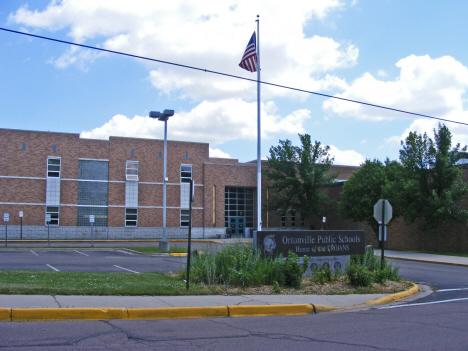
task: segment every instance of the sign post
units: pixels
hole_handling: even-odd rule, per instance
[[[8,225],[7,224],[9,220],[9,214],[7,213],[5,213],[3,219],[5,223],[5,247],[7,247],[7,229]]]
[[[93,225],[95,217],[94,215],[89,215],[89,220],[91,228],[91,247],[93,247]]]
[[[392,207],[388,201],[388,200],[381,199],[374,205],[374,217],[378,222],[380,224],[379,229],[379,240],[381,243],[381,269],[385,268],[384,267],[384,256],[385,242],[387,239],[387,229],[386,225],[392,217]]]
[[[49,227],[51,218],[51,214],[46,214],[46,219],[48,231],[48,247],[50,247],[50,234]]]
[[[20,225],[20,240],[22,240],[22,225],[23,211],[19,211]]]

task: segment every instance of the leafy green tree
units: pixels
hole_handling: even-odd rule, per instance
[[[378,230],[379,225],[373,216],[374,206],[379,199],[388,199],[393,209],[393,215],[390,223],[400,216],[399,202],[396,198],[394,188],[396,184],[400,184],[400,175],[403,167],[396,161],[390,161],[388,158],[384,163],[376,159],[373,160],[367,160],[361,165],[360,169],[353,173],[343,187],[341,200],[339,204],[340,215],[342,218],[349,219],[356,222],[366,222],[373,230],[378,240]]]
[[[279,209],[285,212],[290,211],[298,212],[305,220],[312,215],[322,216],[333,207],[333,201],[323,192],[323,188],[332,185],[339,173],[330,172],[330,167],[335,159],[329,155],[330,146],[325,146],[318,142],[312,143],[310,134],[299,135],[301,146],[293,146],[290,140],[280,140],[278,146],[270,147],[270,155],[267,162],[268,168],[265,173],[270,182],[269,186],[273,191],[269,201],[270,208]]]
[[[468,193],[468,187],[461,177],[461,170],[456,163],[462,158],[467,146],[461,149],[459,144],[452,148],[452,135],[449,129],[444,125],[439,124],[437,132],[434,128],[434,141],[426,133],[422,135],[412,131],[402,145],[400,152],[400,161],[404,169],[405,185],[400,189],[401,203],[405,208],[404,215],[405,221],[411,223],[418,218],[424,218],[423,229],[435,232],[434,241],[434,250],[437,251],[437,228],[444,223],[466,221],[468,217],[468,210],[461,205]]]

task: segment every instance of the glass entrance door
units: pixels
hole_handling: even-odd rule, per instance
[[[234,216],[236,217],[230,217],[230,227],[232,230],[232,237],[244,237],[245,229],[245,222],[244,217]]]

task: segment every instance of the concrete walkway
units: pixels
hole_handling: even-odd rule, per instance
[[[451,256],[434,254],[421,253],[413,252],[409,252],[389,250],[384,250],[385,257],[396,259],[415,261],[431,263],[446,264],[452,265],[467,266],[468,268],[468,257]],[[374,250],[374,254],[380,256],[382,251],[379,249]]]

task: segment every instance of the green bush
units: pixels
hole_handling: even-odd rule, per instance
[[[388,280],[395,281],[400,281],[399,271],[399,267],[395,266],[395,267],[384,259],[383,268],[382,267],[381,258],[374,256],[373,250],[369,248],[364,255],[352,255],[345,270],[346,275],[351,284],[357,286],[368,287],[373,283],[383,283]]]
[[[370,271],[362,264],[350,263],[345,270],[346,275],[352,285],[360,287],[370,287],[374,280],[374,274]]]
[[[222,284],[236,286],[245,286],[272,285],[276,282],[279,286],[295,287],[296,288],[300,287],[302,276],[306,269],[308,264],[308,258],[304,256],[304,263],[302,267],[298,262],[298,257],[294,253],[290,252],[288,257],[284,261],[282,255],[275,258],[262,258],[259,251],[254,251],[250,245],[236,244],[231,246],[227,246],[215,253],[209,252],[196,256],[192,256],[190,271],[190,281],[197,283],[204,283],[210,285],[217,285]],[[179,278],[186,279],[186,269],[181,268],[178,273]]]

